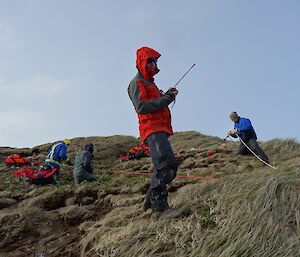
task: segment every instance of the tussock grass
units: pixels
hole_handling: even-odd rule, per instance
[[[189,256],[192,249],[198,245],[198,240],[202,240],[211,228],[216,226],[210,212],[210,206],[203,203],[209,201],[209,194],[216,189],[213,186],[214,182],[210,183],[205,183],[200,189],[195,185],[190,185],[180,189],[177,196],[173,198],[171,202],[173,206],[181,206],[188,197],[182,197],[189,193],[191,199],[188,200],[191,206],[196,206],[201,202],[204,204],[188,218],[181,220],[154,220],[149,215],[141,213],[140,209],[134,213],[132,209],[127,210],[123,207],[110,213],[104,219],[101,227],[96,230],[92,230],[88,236],[94,240],[94,246],[87,251],[90,253],[94,252],[99,256],[140,256]],[[114,224],[110,224],[109,230],[106,224],[114,221],[118,226],[116,228]],[[208,199],[204,200],[200,196],[206,194]],[[85,239],[84,243],[88,243]]]
[[[220,143],[220,138],[211,136],[204,135],[198,132],[194,131],[189,131],[187,132],[178,132],[174,134],[174,135],[170,137],[170,141],[174,150],[174,151],[183,150],[188,150],[194,147],[199,147],[202,149]]]
[[[294,190],[294,186],[300,183],[299,179],[295,181],[295,172],[286,176],[283,172],[271,175],[262,173],[243,175],[224,182],[216,181],[203,184],[188,185],[181,188],[171,200],[172,206],[179,206],[184,203],[192,208],[193,213],[190,217],[180,220],[154,220],[149,217],[138,212],[126,212],[124,208],[116,227],[110,226],[109,231],[106,226],[91,233],[98,236],[90,251],[96,252],[98,256],[140,256],[204,256],[212,257],[219,256],[224,257],[237,256],[242,257],[259,256],[263,257],[284,256],[299,256],[300,219],[300,194]]]
[[[264,257],[285,256],[299,256],[300,218],[300,197],[299,193],[294,191],[292,185],[296,181],[292,181],[282,173],[270,176],[264,174],[256,175],[247,175],[237,178],[231,182],[226,182],[223,187],[218,198],[218,202],[215,211],[218,215],[218,222],[221,226],[219,230],[215,233],[210,235],[205,241],[192,251],[191,256],[218,256],[222,257],[233,256],[260,256]],[[294,172],[292,177],[296,178]]]
[[[278,160],[282,161],[292,159],[298,156],[299,158],[300,154],[300,144],[294,139],[284,139],[286,140],[278,139],[273,139],[262,144],[263,149],[270,155],[271,155],[273,160],[277,162]]]
[[[71,153],[76,153],[76,147],[80,147],[89,142],[95,143],[97,150],[94,163],[97,181],[79,186],[71,185],[71,178],[55,190],[55,186],[39,188],[31,195],[37,198],[27,202],[27,206],[51,210],[58,205],[54,199],[61,201],[58,207],[64,203],[67,197],[82,191],[83,197],[93,194],[94,198],[98,197],[97,203],[106,203],[111,207],[100,218],[85,224],[81,232],[80,244],[82,257],[110,256],[115,257],[186,257],[296,257],[300,256],[300,144],[292,139],[285,140],[275,139],[260,144],[271,160],[276,162],[278,169],[274,170],[262,164],[253,156],[236,156],[230,152],[219,151],[209,158],[206,153],[220,143],[220,138],[207,136],[194,131],[177,133],[169,139],[181,163],[178,173],[223,178],[216,181],[192,181],[175,179],[169,194],[171,207],[189,206],[193,213],[185,219],[153,219],[150,211],[142,212],[142,195],[149,185],[149,178],[141,177],[130,177],[108,173],[109,169],[119,169],[131,171],[151,170],[150,158],[122,163],[116,161],[111,157],[121,148],[127,149],[139,141],[131,137],[89,138],[74,140],[70,148]],[[9,180],[5,174],[3,184],[10,189],[16,186],[14,181]],[[234,151],[239,143],[230,141],[225,145]],[[72,177],[71,170],[66,170],[64,177]],[[37,196],[45,192],[43,198]],[[53,193],[45,193],[50,189]],[[45,144],[44,149],[49,148]]]

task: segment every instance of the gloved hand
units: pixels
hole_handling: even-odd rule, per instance
[[[172,87],[170,88],[169,88],[167,92],[164,94],[167,95],[171,96],[174,101],[177,94],[178,94],[178,90],[176,88]]]
[[[227,135],[230,135],[231,136],[236,134],[237,132],[237,131],[235,128],[234,130],[230,130]]]

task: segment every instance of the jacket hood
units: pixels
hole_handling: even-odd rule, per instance
[[[136,66],[138,70],[139,70],[143,77],[145,79],[149,81],[153,81],[153,76],[158,73],[159,71],[159,69],[157,69],[154,75],[153,74],[149,74],[147,70],[146,69],[147,60],[150,58],[154,58],[158,59],[161,55],[155,50],[151,48],[147,47],[142,47],[138,49],[136,53]]]
[[[92,154],[93,152],[93,144],[90,143],[90,144],[85,145],[84,149],[87,151],[91,152]]]

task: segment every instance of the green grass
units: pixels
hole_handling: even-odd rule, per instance
[[[116,178],[120,176],[117,174],[106,172],[101,172],[103,173],[99,173],[95,174],[96,178],[97,178],[97,182],[101,184],[101,183],[105,183],[108,184],[106,183],[111,182]]]
[[[114,161],[109,161],[111,162],[106,161],[102,161],[97,160],[93,161],[93,166],[95,170],[109,170],[115,166],[114,163]]]
[[[7,172],[1,176],[1,181],[0,190],[5,191],[10,191],[14,194],[25,193],[31,190],[27,188],[26,188],[22,182],[21,178],[12,176],[11,172]]]
[[[212,229],[216,227],[217,226],[216,222],[212,219],[211,218],[208,218],[201,220],[200,223],[204,229]]]
[[[199,214],[204,217],[208,217],[210,214],[210,206],[208,205],[200,205],[197,209]]]

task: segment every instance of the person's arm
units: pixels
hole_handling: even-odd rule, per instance
[[[62,145],[60,149],[59,150],[59,156],[62,161],[67,160],[67,146],[66,145]]]
[[[153,99],[146,101],[142,101],[140,95],[140,90],[137,81],[132,81],[134,82],[131,82],[128,88],[128,93],[137,113],[142,114],[152,113],[160,110],[165,107],[167,107],[173,100],[174,102],[175,96],[168,90],[164,95],[159,98]]]
[[[92,154],[88,152],[89,153],[86,153],[83,157],[83,165],[88,172],[92,174],[93,173],[92,160]]]
[[[252,128],[251,121],[248,119],[242,119],[237,129],[239,133],[240,132],[249,130]]]

